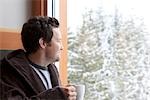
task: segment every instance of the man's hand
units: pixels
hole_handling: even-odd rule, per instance
[[[77,93],[76,92],[76,88],[72,85],[68,85],[64,87],[62,87],[64,91],[68,97],[68,100],[76,100]]]

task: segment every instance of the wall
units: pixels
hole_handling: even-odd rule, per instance
[[[0,28],[16,28],[14,29],[18,28],[17,29],[22,27],[22,25],[26,20],[27,19],[31,16],[31,0],[0,0]]]
[[[22,26],[23,23],[31,16],[32,8],[32,0],[0,0],[0,59],[4,57],[6,54],[12,50],[17,49],[23,47],[21,46],[20,35],[20,30]]]

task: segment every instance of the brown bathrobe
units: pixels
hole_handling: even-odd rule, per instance
[[[67,100],[67,97],[60,87],[60,82],[58,72],[56,67],[54,64],[50,64],[48,67],[50,73],[52,85],[52,89],[48,89],[47,91],[43,83],[36,72],[34,70],[30,65],[29,67],[29,63],[25,55],[25,53],[23,50],[19,49],[19,50],[14,51],[0,61],[0,100]]]

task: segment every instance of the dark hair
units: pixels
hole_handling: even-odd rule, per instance
[[[42,16],[35,16],[31,18],[25,23],[24,23],[21,33],[21,37],[23,46],[27,53],[29,54],[37,51],[39,47],[39,39],[42,38],[43,38],[44,41],[48,43],[50,42],[53,36],[53,32],[52,28],[57,28],[59,27],[59,23],[58,20],[52,17]]]

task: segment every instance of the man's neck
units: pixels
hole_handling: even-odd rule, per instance
[[[40,53],[36,52],[37,53],[33,53],[29,55],[28,54],[28,59],[34,63],[41,66],[45,66],[45,67],[49,65],[51,63],[49,62],[48,62],[44,56]]]

